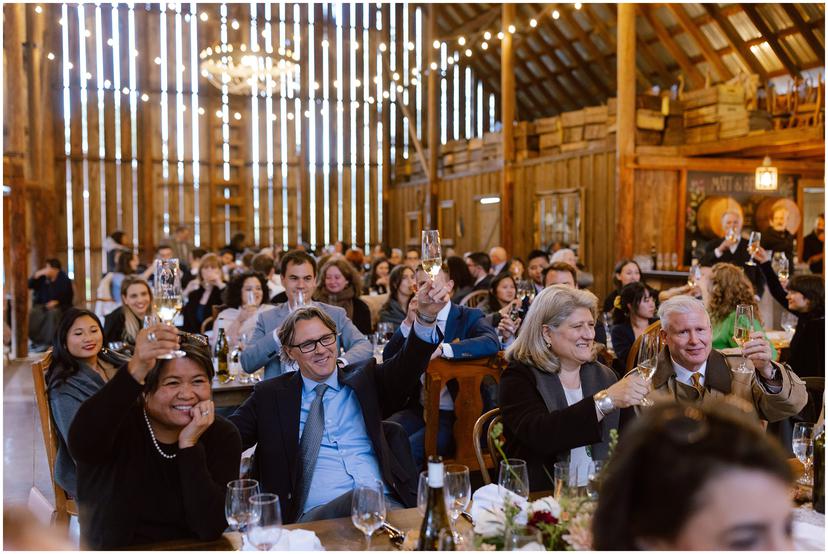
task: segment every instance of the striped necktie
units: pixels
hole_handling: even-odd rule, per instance
[[[297,505],[300,515],[304,507],[312,480],[324,430],[324,417],[323,396],[329,385],[322,383],[315,387],[316,396],[312,401],[300,442],[300,458],[302,465],[302,472],[298,490],[300,494]]]
[[[700,397],[704,395],[705,390],[703,385],[701,383],[701,375],[698,371],[691,374],[692,381],[692,385],[694,389],[698,392]]]

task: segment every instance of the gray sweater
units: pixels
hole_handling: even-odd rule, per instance
[[[52,417],[57,427],[59,436],[58,449],[55,467],[55,481],[71,496],[75,497],[77,484],[75,463],[69,453],[66,442],[72,422],[81,404],[96,393],[105,385],[105,381],[87,364],[81,363],[81,369],[65,382],[57,385],[49,390],[49,399]]]

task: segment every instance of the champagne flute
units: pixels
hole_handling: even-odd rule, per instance
[[[691,287],[694,287],[701,282],[702,276],[701,268],[698,263],[694,263],[689,271],[687,284]]]
[[[370,550],[371,542],[371,536],[377,529],[381,528],[385,520],[386,510],[382,482],[376,480],[366,483],[361,483],[353,490],[351,517],[354,526],[366,535],[366,544],[365,551]]]
[[[734,323],[734,340],[742,350],[742,356],[743,360],[738,367],[733,369],[733,373],[749,373],[753,370],[747,366],[743,350],[744,344],[750,340],[750,335],[754,328],[754,321],[753,306],[744,304],[737,305]]]
[[[445,466],[444,487],[446,498],[447,506],[451,520],[452,528],[455,529],[455,543],[462,542],[462,538],[456,531],[456,522],[462,512],[467,508],[471,498],[471,490],[469,472],[469,467],[459,464],[449,464]]]
[[[750,255],[750,259],[744,264],[751,266],[756,266],[756,264],[753,260],[754,255],[757,253],[760,247],[761,237],[761,233],[756,231],[750,233],[748,245],[747,250]]]
[[[775,252],[773,255],[772,266],[780,282],[784,284],[789,279],[789,261],[784,252]]]
[[[811,423],[801,422],[797,422],[794,426],[792,437],[792,449],[795,456],[804,465],[804,470],[797,483],[805,485],[810,485],[812,480],[811,470],[813,451],[814,425]]]
[[[500,461],[498,484],[501,487],[524,499],[528,499],[529,491],[528,469],[525,461],[520,459],[508,459]]]
[[[153,308],[159,319],[163,324],[172,325],[182,308],[182,291],[180,281],[180,271],[178,259],[172,258],[167,260],[155,259],[153,302]],[[180,350],[175,350],[157,357],[161,359],[172,359],[182,357],[187,354]]]
[[[225,503],[225,514],[227,522],[232,530],[244,532],[249,522],[253,519],[254,513],[254,506],[250,504],[250,499],[255,495],[259,493],[259,485],[258,481],[251,479],[240,479],[228,482]]]
[[[658,356],[661,346],[659,334],[646,334],[641,336],[641,340],[638,353],[637,362],[637,370],[647,384],[650,384],[656,369]],[[649,407],[654,405],[653,401],[646,397],[642,399],[641,405]]]
[[[249,543],[261,551],[268,551],[277,545],[282,533],[282,522],[278,495],[269,493],[255,494],[249,500],[254,516],[248,525],[246,535]]]
[[[422,233],[422,267],[434,280],[439,272],[442,264],[442,255],[439,230],[424,230]]]
[[[727,239],[729,243],[734,243],[738,242],[738,239],[736,231],[733,227],[728,227],[725,234],[725,238]]]

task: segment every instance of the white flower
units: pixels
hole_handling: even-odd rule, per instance
[[[551,496],[547,496],[530,503],[529,508],[529,513],[540,512],[550,512],[555,519],[560,519],[561,507],[559,503]]]

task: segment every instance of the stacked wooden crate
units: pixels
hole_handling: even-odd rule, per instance
[[[584,139],[585,110],[579,110],[561,113],[561,126],[563,130],[563,137],[561,147],[562,153],[587,149],[587,143]]]
[[[538,119],[534,121],[535,132],[537,133],[539,154],[541,156],[555,155],[560,153],[560,149],[563,139],[563,132],[560,123],[560,116],[551,117]]]
[[[686,139],[685,134],[683,113],[684,114],[683,104],[680,100],[676,100],[669,98],[662,98],[662,105],[663,111],[666,111],[665,122],[665,126],[662,143],[663,145],[674,146],[684,144]]]
[[[685,136],[688,144],[718,140],[720,138],[729,138],[746,135],[749,129],[748,114],[744,104],[745,99],[744,88],[741,84],[721,84],[710,87],[684,93],[683,97]]]
[[[537,157],[538,153],[538,147],[539,139],[533,122],[515,122],[514,127],[513,134],[515,158],[516,161],[521,161],[532,158]]]
[[[644,145],[653,146],[662,144],[662,136],[665,126],[665,115],[662,109],[662,100],[660,96],[646,95],[640,95],[636,97],[636,134],[635,143],[638,145]]]
[[[470,167],[469,161],[470,157],[466,140],[461,139],[459,140],[449,141],[441,147],[441,157],[445,174],[453,174],[468,171]]]
[[[596,148],[605,148],[608,144],[608,126],[609,112],[607,104],[601,106],[584,108],[584,139],[587,143],[587,147],[591,149]]]

